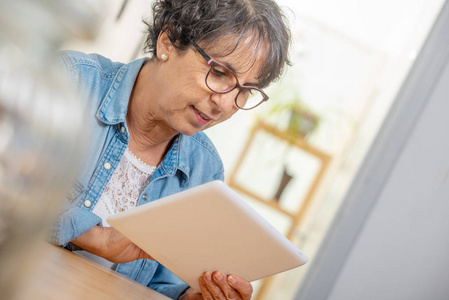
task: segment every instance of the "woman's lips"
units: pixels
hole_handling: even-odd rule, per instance
[[[194,107],[193,108],[194,112],[198,122],[200,125],[204,125],[208,124],[211,120],[211,118],[210,118],[206,115],[201,112]]]

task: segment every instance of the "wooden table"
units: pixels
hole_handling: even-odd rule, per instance
[[[66,250],[46,243],[40,243],[37,249],[40,259],[35,262],[21,278],[21,284],[14,299],[25,300],[46,300],[61,299],[68,300],[93,299],[98,300],[107,299],[109,300],[118,299],[135,300],[133,299],[166,300],[169,298],[150,289],[136,282],[113,271],[93,263]]]

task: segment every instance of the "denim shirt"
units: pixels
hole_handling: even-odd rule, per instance
[[[129,141],[129,135],[126,119],[128,103],[135,80],[146,59],[142,58],[128,64],[117,63],[96,54],[86,54],[74,51],[64,51],[59,54],[72,81],[81,94],[80,98],[86,108],[85,127],[88,142],[85,158],[80,169],[79,175],[66,200],[66,205],[56,219],[52,231],[51,239],[54,244],[68,246],[70,242],[97,225],[101,225],[101,219],[96,215],[92,211],[125,152]],[[213,180],[223,180],[223,164],[214,146],[202,131],[192,136],[178,134],[173,140],[167,153],[153,174],[147,186],[138,199],[138,206]],[[143,259],[118,265],[116,271],[173,299],[177,299],[188,286],[172,273],[156,261]],[[179,215],[187,222],[190,216]]]

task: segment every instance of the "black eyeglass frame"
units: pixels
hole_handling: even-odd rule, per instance
[[[219,94],[223,94],[228,93],[232,91],[238,87],[239,91],[234,100],[235,104],[239,109],[246,110],[250,110],[255,108],[261,104],[269,99],[268,95],[262,90],[256,87],[252,86],[246,86],[240,84],[237,77],[234,72],[224,65],[216,61],[206,54],[204,50],[199,47],[194,41],[191,41],[193,45],[198,52],[206,61],[210,66],[208,71],[205,77],[205,83],[208,88],[213,92]],[[217,91],[211,88],[208,84],[207,79],[212,68],[212,62],[219,65],[227,70],[235,77],[236,83],[234,86],[229,88],[224,91]],[[263,98],[258,104],[252,107],[248,108],[244,108],[238,105],[237,100],[240,94],[243,90],[256,90],[262,94]]]

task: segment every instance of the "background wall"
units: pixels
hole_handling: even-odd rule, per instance
[[[411,71],[398,97],[345,200],[319,253],[315,258],[315,262],[298,293],[296,299],[332,300],[349,299],[378,300],[449,299],[449,287],[447,280],[449,273],[449,217],[449,140],[447,136],[449,103],[448,99],[449,89],[449,6],[446,2],[441,15]]]

